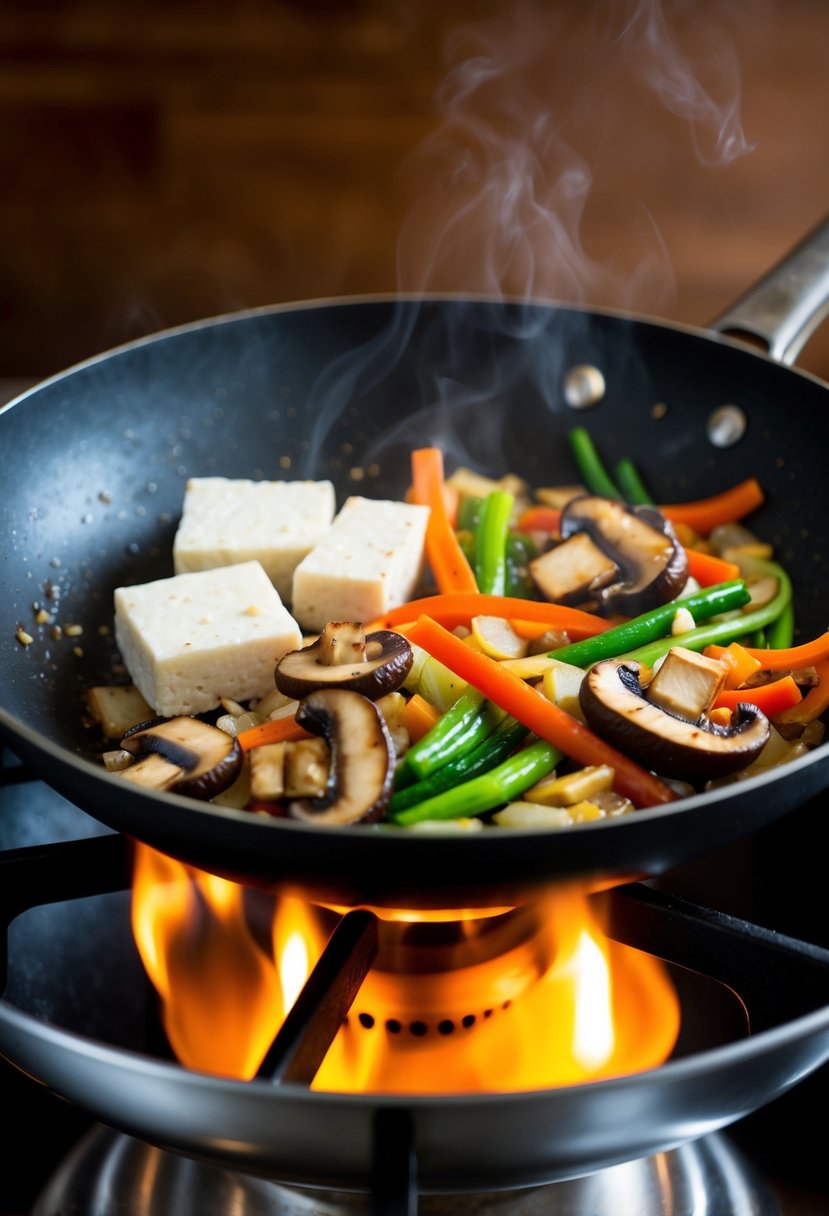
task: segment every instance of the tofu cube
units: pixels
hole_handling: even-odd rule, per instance
[[[376,500],[351,495],[346,501],[326,535],[297,567],[293,582],[292,607],[295,617],[306,630],[321,630],[328,621],[356,621],[368,623],[413,596],[422,573],[426,527],[429,516],[429,507],[396,501]]]
[[[601,550],[586,532],[579,532],[529,563],[529,571],[544,598],[554,603],[571,604],[580,603],[598,590],[617,578],[620,572],[616,562]]]
[[[274,665],[286,652],[301,646],[301,632],[259,562],[252,561],[207,571],[185,573],[141,585],[121,587],[115,590],[115,637],[124,663],[135,685],[158,716],[194,715],[219,707],[222,697],[240,701],[261,697],[274,688]]]
[[[193,572],[255,560],[261,564],[285,603],[290,602],[294,569],[330,527],[336,507],[334,486],[330,481],[257,481],[216,477],[190,478],[186,485],[181,519],[174,539],[173,556],[175,574]]]
[[[696,722],[711,705],[723,687],[728,670],[725,664],[682,647],[677,646],[669,650],[663,662],[647,687],[646,698],[675,716],[690,722]]]

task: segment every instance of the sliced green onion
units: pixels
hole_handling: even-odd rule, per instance
[[[793,646],[794,636],[794,611],[793,602],[790,600],[778,617],[767,627],[765,644],[769,649],[785,649]]]
[[[450,820],[482,814],[516,798],[552,771],[562,758],[562,753],[546,741],[538,739],[487,772],[414,805],[399,813],[393,820],[398,825],[405,826],[429,820]]]
[[[506,542],[515,501],[514,496],[506,491],[496,490],[486,496],[482,505],[476,535],[476,550],[475,573],[479,591],[484,594],[504,595],[506,584]]]
[[[512,753],[529,733],[529,729],[510,716],[503,720],[490,735],[474,748],[438,769],[427,778],[398,790],[394,793],[389,804],[387,815],[393,818],[400,812],[413,805],[464,782],[494,767]]]
[[[568,436],[571,452],[582,481],[591,493],[622,501],[623,495],[613,481],[606,469],[590,434],[584,427],[570,429]]]
[[[445,764],[474,747],[490,734],[506,715],[504,710],[488,701],[477,689],[467,687],[454,703],[437,721],[432,728],[405,753],[395,773],[395,788],[401,788],[426,777]]]
[[[655,501],[646,487],[636,466],[630,459],[624,458],[616,464],[614,471],[615,480],[627,502],[632,505],[655,505]]]
[[[681,608],[686,608],[696,621],[741,608],[751,600],[744,580],[737,579],[700,590],[682,598],[672,601],[594,636],[548,652],[550,657],[581,667],[591,666],[602,659],[616,657],[631,650],[669,635],[676,612]],[[678,639],[668,636],[668,646],[679,644]],[[680,635],[684,646],[687,633]]]
[[[776,621],[791,602],[792,594],[791,581],[783,568],[778,563],[757,559],[750,559],[752,567],[759,573],[772,574],[778,579],[778,590],[773,599],[761,607],[719,620],[713,620],[695,629],[682,634],[680,639],[670,637],[655,641],[630,652],[626,652],[624,656],[650,667],[673,646],[679,644],[690,650],[699,651],[710,645],[727,645],[758,628],[766,628]],[[749,559],[744,559],[744,566],[748,569]]]

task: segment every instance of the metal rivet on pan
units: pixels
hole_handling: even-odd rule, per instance
[[[729,447],[738,442],[744,436],[747,426],[747,417],[740,407],[730,404],[723,406],[712,412],[708,419],[707,426],[707,434],[710,441],[714,446],[722,448]]]
[[[567,404],[574,409],[585,409],[597,403],[605,395],[605,378],[599,369],[591,365],[579,365],[572,368],[565,377],[564,384],[564,394]]]

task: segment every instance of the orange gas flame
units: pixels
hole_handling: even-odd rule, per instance
[[[444,1093],[527,1090],[582,1083],[656,1067],[671,1054],[680,1027],[679,1002],[660,961],[608,939],[597,920],[595,904],[583,892],[566,887],[547,896],[536,920],[543,929],[494,958],[455,970],[401,974],[375,967],[367,976],[313,1083],[315,1089],[341,1092]],[[145,967],[161,998],[163,1021],[172,1048],[183,1065],[201,1071],[245,1079],[252,1078],[321,952],[330,929],[330,915],[292,895],[275,897],[271,943],[257,940],[247,921],[244,889],[137,845],[133,898],[133,930]]]
[[[134,936],[148,974],[161,998],[163,1023],[173,1051],[184,1065],[199,1070],[247,1079],[254,1074],[284,1017],[281,987],[272,961],[263,952],[250,933],[244,912],[242,887],[175,862],[143,845],[136,845],[131,918]]]

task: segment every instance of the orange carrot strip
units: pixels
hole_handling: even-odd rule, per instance
[[[412,484],[412,495],[414,502],[430,508],[425,541],[426,556],[439,590],[443,592],[477,592],[476,578],[461,548],[446,508],[443,454],[439,448],[421,448],[411,452]]]
[[[711,710],[708,716],[711,723],[726,727],[730,726],[732,718],[732,709],[725,707],[719,707]]]
[[[728,708],[733,710],[741,702],[755,705],[771,718],[799,704],[803,700],[801,691],[791,676],[785,676],[780,679],[755,688],[743,689],[727,689],[720,692],[714,703],[714,708]]]
[[[760,670],[776,670],[795,669],[819,664],[829,658],[829,630],[810,641],[794,647],[777,649],[746,648],[748,654],[760,661]],[[724,647],[709,645],[703,652],[707,657],[721,658]]]
[[[692,548],[686,548],[688,562],[689,574],[698,582],[701,587],[712,586],[741,577],[740,567],[734,562],[727,561],[713,554],[708,554]]]
[[[441,715],[437,708],[419,694],[415,693],[406,703],[401,715],[401,721],[408,733],[413,743],[419,740],[435,723]]]
[[[489,657],[468,647],[458,638],[428,616],[421,616],[409,636],[418,645],[538,735],[578,762],[586,765],[605,764],[615,768],[614,787],[641,808],[672,801],[678,796],[668,785],[598,737],[588,728],[545,697],[532,686]]]
[[[310,733],[300,726],[293,715],[286,715],[279,718],[273,719],[240,732],[236,738],[245,753],[252,748],[268,744],[288,740],[293,741],[311,737]]]
[[[719,525],[740,520],[762,505],[765,499],[761,485],[756,479],[750,478],[713,497],[684,503],[660,505],[659,509],[673,523],[686,524],[702,535],[706,535]]]
[[[814,664],[818,674],[819,680],[818,684],[810,690],[799,704],[788,710],[784,710],[777,716],[776,721],[783,723],[807,723],[821,716],[829,707],[829,658],[824,658]]]
[[[527,622],[537,622],[546,626],[566,630],[576,640],[593,636],[611,627],[608,621],[578,609],[541,601],[477,593],[449,593],[415,599],[392,609],[381,618],[365,627],[366,633],[377,630],[392,629],[415,622],[422,615],[430,616],[450,630],[460,625],[468,625],[473,616],[486,615]]]

